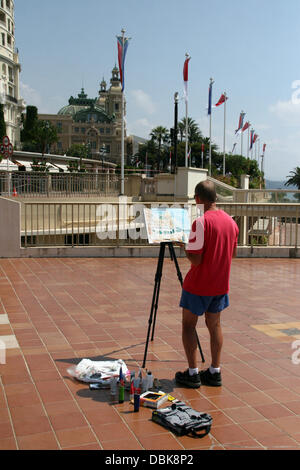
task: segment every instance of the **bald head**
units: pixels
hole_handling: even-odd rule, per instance
[[[215,185],[212,181],[206,180],[201,182],[196,186],[195,191],[195,196],[198,196],[203,203],[215,203],[217,199],[216,189]]]

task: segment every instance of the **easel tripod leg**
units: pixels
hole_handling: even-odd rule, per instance
[[[145,349],[143,363],[142,367],[145,368],[146,361],[149,342],[151,330],[153,319],[153,313],[154,315],[154,321],[152,335],[152,339],[153,341],[155,323],[156,319],[156,315],[158,306],[159,291],[160,287],[160,282],[162,274],[163,261],[165,249],[165,246],[161,243],[156,273],[155,278],[155,284],[152,301],[150,316],[148,322],[148,329]]]
[[[152,328],[152,332],[151,341],[153,341],[154,337],[154,333],[155,329],[156,321],[158,306],[159,297],[161,281],[162,275],[164,258],[165,254],[165,244],[163,243],[162,242],[161,246],[159,258],[158,269],[156,277],[157,287],[156,297],[154,309],[154,319]]]

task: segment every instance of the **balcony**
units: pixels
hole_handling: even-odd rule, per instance
[[[18,104],[18,100],[14,97],[10,95],[7,94],[6,96],[6,100],[16,104]]]

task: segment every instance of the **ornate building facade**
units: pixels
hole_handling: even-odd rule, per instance
[[[18,52],[15,48],[15,32],[14,9],[14,0],[0,0],[0,100],[3,105],[7,134],[13,144],[16,148],[20,148],[20,136],[21,114],[25,109],[24,101],[20,98],[19,83],[19,76],[21,69],[19,61]]]
[[[115,66],[112,71],[112,76],[110,82],[110,86],[107,90],[107,84],[104,79],[100,84],[99,94],[97,98],[88,98],[83,88],[76,99],[72,95],[69,100],[69,104],[60,110],[57,115],[43,114],[39,114],[39,119],[51,122],[56,127],[58,134],[58,143],[51,145],[51,153],[55,153],[64,154],[74,144],[82,144],[88,146],[92,158],[103,158],[114,163],[120,163],[121,155],[121,137],[122,115],[122,93],[118,67]],[[126,134],[126,126],[125,129],[125,139],[127,139]],[[126,152],[127,145],[125,145],[125,158]],[[125,110],[124,114],[126,114],[126,102],[125,105]]]

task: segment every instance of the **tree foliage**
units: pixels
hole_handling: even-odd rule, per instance
[[[294,170],[290,171],[290,175],[285,183],[285,186],[296,186],[300,191],[300,167],[296,167]]]
[[[85,166],[82,164],[81,159],[83,159],[88,158],[89,154],[89,149],[87,145],[81,144],[72,144],[71,146],[66,153],[67,156],[70,156],[80,158],[80,161],[71,161],[68,166],[68,171],[73,172],[85,172],[86,170]]]
[[[49,151],[52,144],[58,141],[57,130],[50,122],[41,120],[38,119],[38,109],[34,106],[27,106],[26,110],[26,114],[25,119],[23,116],[23,129],[21,132],[21,136],[22,148],[24,151],[45,153]]]
[[[196,123],[194,119],[190,118],[187,119],[188,131],[188,139],[190,144],[198,142],[200,142],[202,138],[202,134],[197,123]],[[184,118],[179,122],[178,126],[180,138],[180,142],[187,139],[186,138],[186,118]]]
[[[211,150],[212,176],[233,186],[238,187],[240,183],[240,176],[247,173],[250,177],[250,188],[259,188],[263,181],[263,175],[259,169],[258,162],[245,157],[241,155],[226,154],[225,158],[226,162],[226,176],[223,178],[223,153],[219,152],[218,146],[211,141]],[[174,151],[173,144],[170,140],[170,135],[168,129],[163,126],[158,126],[151,131],[148,142],[140,146],[139,151],[135,156],[140,161],[141,167],[146,164],[151,165],[153,170],[162,170],[169,171],[170,153],[174,159]],[[204,136],[195,120],[188,117],[188,126],[189,148],[191,154],[189,162],[189,166],[207,169],[209,168],[209,158],[210,138]],[[178,124],[177,166],[185,166],[186,138],[186,120],[184,117]],[[203,158],[202,162],[202,145],[204,145]],[[174,165],[174,160],[171,164]]]
[[[36,144],[37,151],[43,154],[50,151],[50,148],[52,144],[58,141],[57,130],[50,122],[46,121],[38,120],[35,124],[33,131],[33,140]]]
[[[72,144],[70,148],[67,150],[66,155],[80,158],[88,158],[88,148],[86,145],[82,144]]]
[[[28,145],[33,139],[34,141],[34,129],[36,124],[38,120],[38,109],[34,106],[27,106],[26,111],[26,115],[23,119],[23,129],[21,132],[21,142],[25,143]]]

